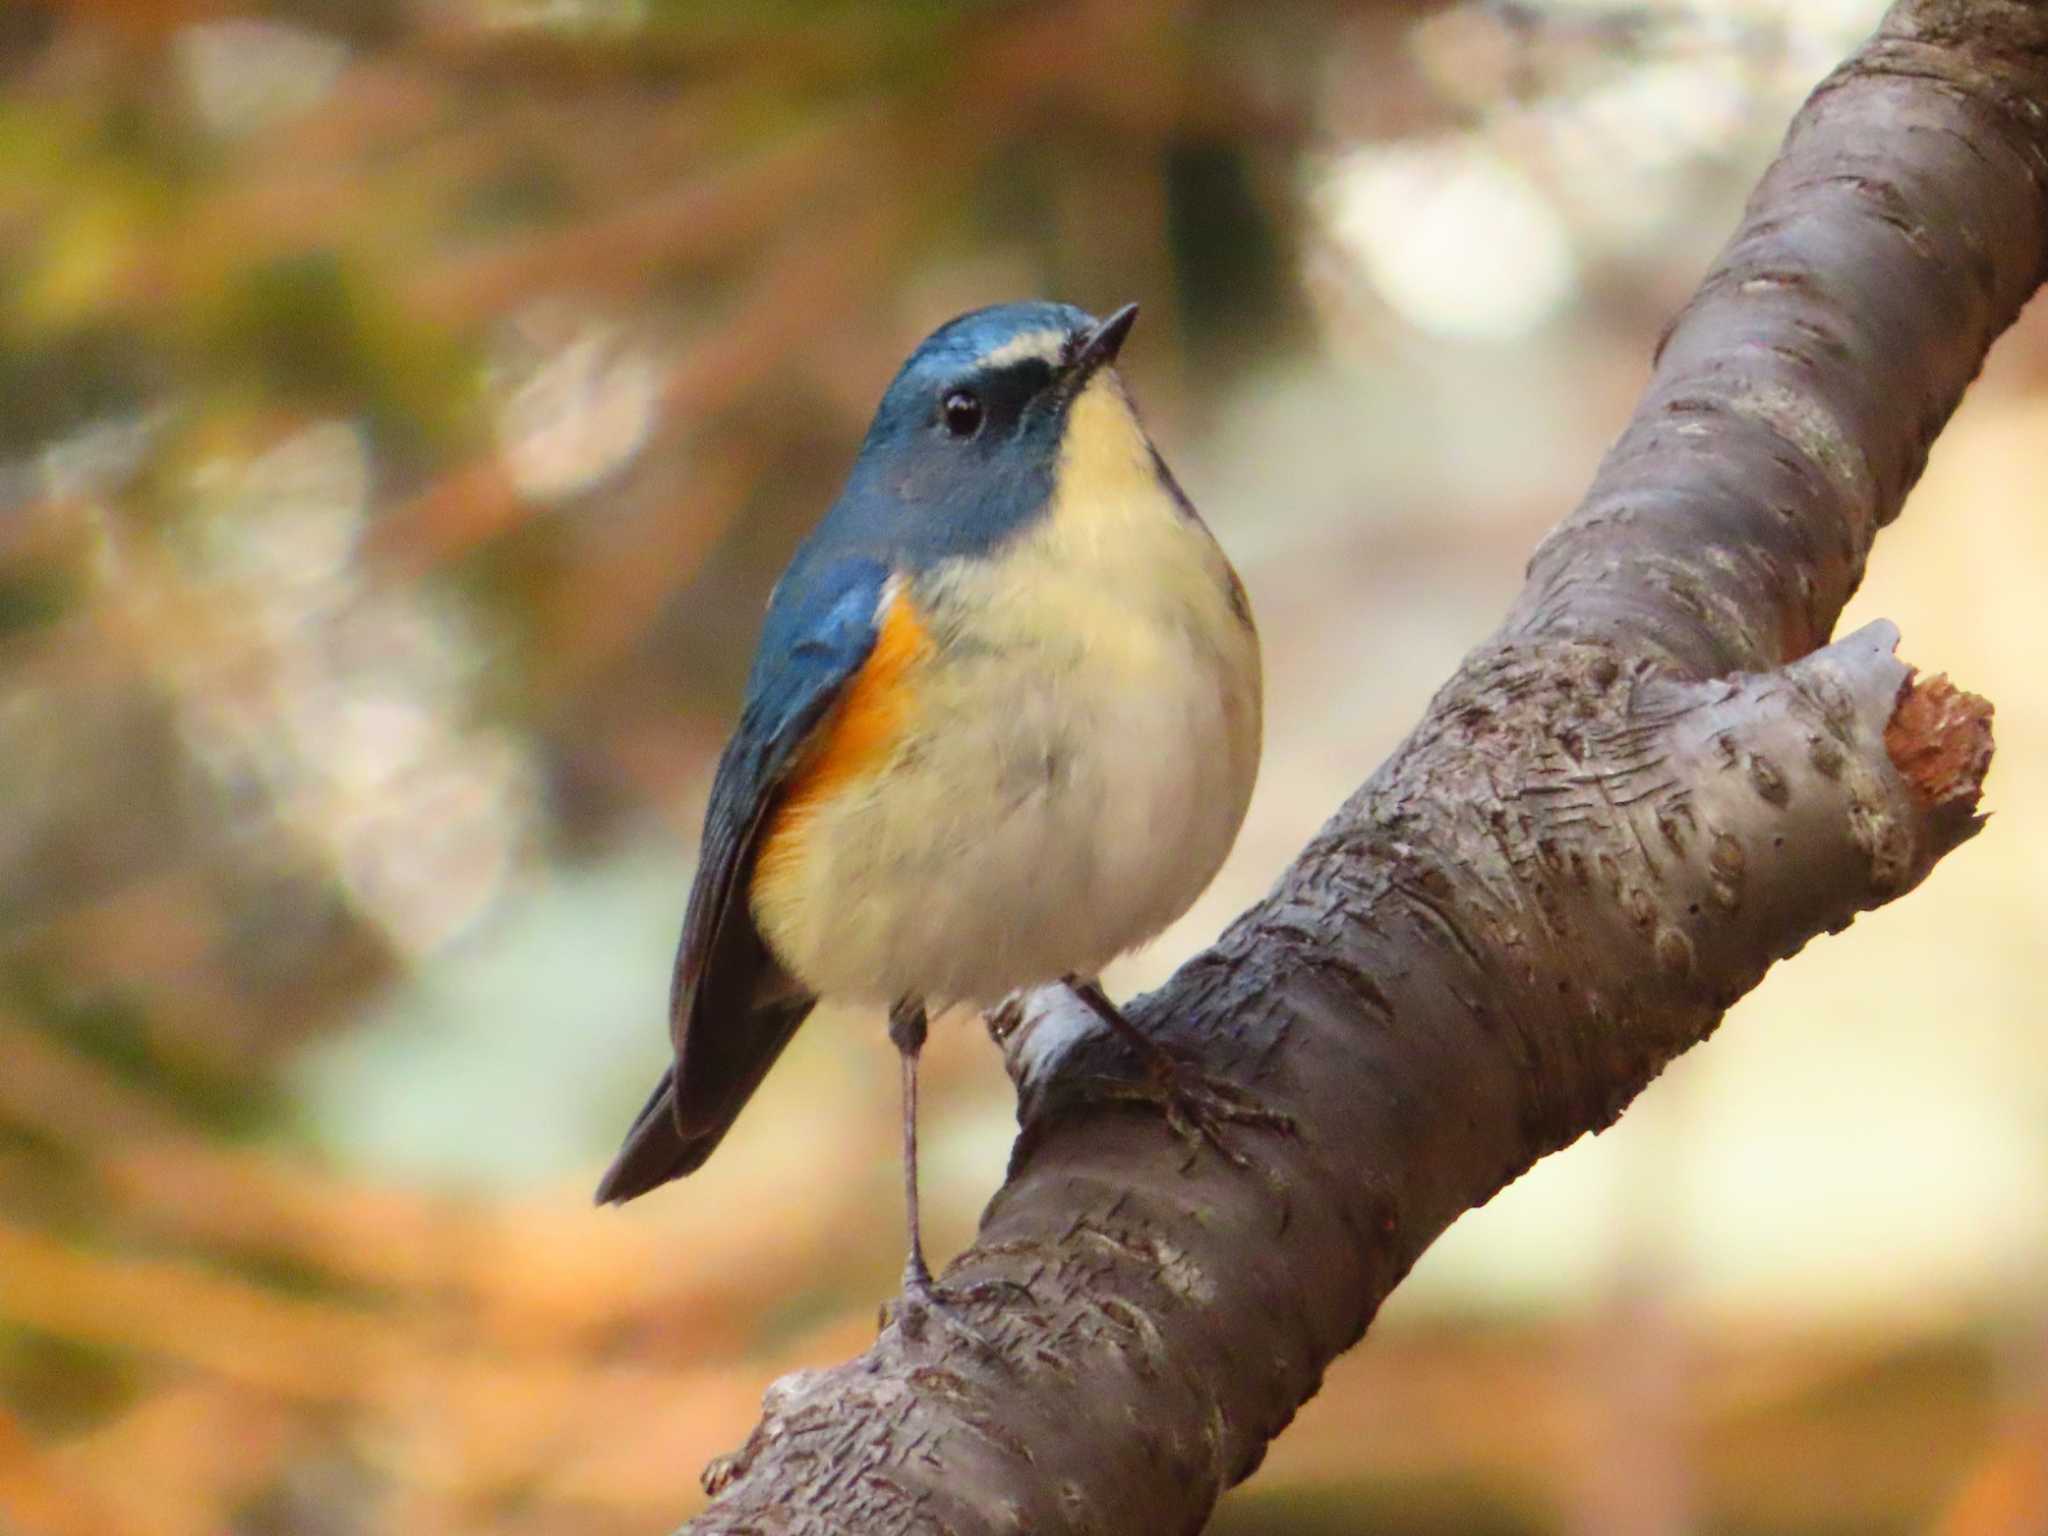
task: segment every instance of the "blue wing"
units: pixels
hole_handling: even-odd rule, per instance
[[[818,568],[800,557],[773,596],[739,723],[718,765],[708,806],[700,859],[675,962],[671,994],[672,1065],[641,1112],[596,1196],[602,1202],[620,1202],[694,1170],[709,1156],[816,1000],[776,963],[755,927],[746,900],[753,864],[766,820],[812,733],[865,662],[876,640],[876,610],[890,571],[876,560],[838,560]]]

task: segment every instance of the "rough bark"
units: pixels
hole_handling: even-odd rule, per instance
[[[776,1382],[749,1443],[706,1473],[715,1501],[690,1532],[1195,1532],[1223,1489],[1242,1479],[1431,1240],[1543,1155],[1607,1125],[1674,1055],[1701,1041],[1775,960],[1909,888],[1971,832],[1990,749],[1989,706],[1894,660],[1888,624],[1820,647],[1987,348],[2044,278],[2048,214],[2048,4],[1902,0],[1874,39],[1814,91],[1721,257],[1664,339],[1647,396],[1580,507],[1543,542],[1508,621],[1443,687],[1415,732],[1322,829],[1268,897],[1130,1012],[1139,1024],[1295,1120],[1292,1134],[1238,1127],[1228,1137],[1247,1167],[1175,1138],[1158,1112],[1102,1094],[1101,1077],[1135,1070],[1090,1015],[1047,993],[1009,1011],[994,1027],[1019,1090],[1023,1135],[976,1243],[944,1277],[987,1349],[943,1327],[889,1328],[860,1360]]]

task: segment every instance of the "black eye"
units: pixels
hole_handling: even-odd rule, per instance
[[[948,394],[942,403],[942,418],[947,431],[956,438],[971,438],[979,429],[983,420],[983,405],[976,395],[966,390],[957,390]]]

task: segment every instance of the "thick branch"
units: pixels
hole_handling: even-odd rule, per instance
[[[1651,386],[1580,507],[1542,543],[1508,623],[1509,633],[1598,635],[1705,675],[1771,666],[1821,644],[1859,581],[1876,531],[1892,520],[1988,348],[2044,279],[2048,142],[2043,116],[2048,18],[2033,0],[1901,0],[1872,41],[1821,83],[1792,124],[1782,151],[1755,189],[1739,229],[1661,342]]]
[[[1248,1168],[1177,1141],[1161,1116],[1103,1095],[1100,1077],[1132,1069],[1091,1017],[1043,994],[997,1022],[1025,1130],[976,1244],[946,1276],[990,1351],[934,1326],[918,1337],[891,1327],[860,1361],[778,1382],[749,1445],[714,1468],[700,1532],[1196,1531],[1223,1489],[1243,1477],[1434,1236],[1541,1156],[1609,1123],[1668,1060],[1705,1037],[1773,961],[1909,888],[1974,828],[1989,751],[1988,706],[1895,661],[1885,624],[1816,651],[1988,345],[2042,280],[2048,209],[2048,6],[1904,0],[1876,39],[1814,93],[1727,250],[1667,338],[1647,397],[1578,511],[1544,542],[1509,621],[1441,690],[1418,729],[1321,831],[1270,895],[1131,1014],[1295,1121],[1293,1134],[1238,1130]]]

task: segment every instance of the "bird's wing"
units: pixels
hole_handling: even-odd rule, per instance
[[[766,820],[816,729],[874,649],[877,609],[890,574],[880,562],[858,558],[810,571],[799,587],[778,592],[738,724],[713,779],[702,847],[670,990],[670,1033],[676,1045],[676,1125],[689,1134],[709,1118],[721,1118],[733,1089],[749,1095],[781,1044],[760,1061],[760,1044],[745,1037],[744,1016],[801,989],[773,964],[748,912],[748,887]]]
[[[701,853],[675,962],[671,993],[672,1067],[643,1110],[599,1192],[600,1201],[623,1200],[695,1169],[725,1133],[815,1001],[773,958],[754,925],[747,898],[754,861],[769,816],[814,733],[871,653],[877,637],[877,609],[890,572],[877,561],[847,560],[795,574],[775,596],[739,723],[718,764],[707,810]]]

